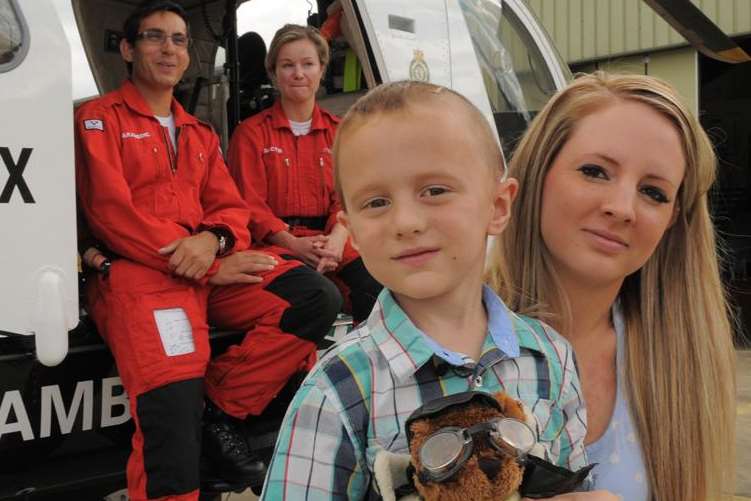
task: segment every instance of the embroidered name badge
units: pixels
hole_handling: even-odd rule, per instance
[[[96,119],[88,119],[83,121],[85,130],[97,130],[104,131],[104,125],[102,120]]]
[[[263,154],[273,153],[277,153],[282,154],[284,150],[280,147],[275,146],[271,146],[269,147],[265,147],[263,150]]]
[[[122,139],[126,139],[130,138],[135,139],[142,139],[151,137],[151,134],[148,132],[139,133],[131,132],[122,132],[121,137]]]

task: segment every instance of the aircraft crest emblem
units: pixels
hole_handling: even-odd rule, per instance
[[[411,80],[426,82],[430,82],[430,72],[429,67],[424,58],[424,54],[422,50],[416,49],[414,51],[414,56],[410,64],[409,71],[409,75]]]

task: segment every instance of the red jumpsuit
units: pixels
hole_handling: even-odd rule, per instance
[[[336,214],[341,208],[334,186],[331,149],[339,119],[316,105],[313,110],[310,133],[295,137],[279,100],[272,107],[243,121],[235,130],[229,146],[228,159],[230,171],[251,211],[250,228],[255,247],[272,249],[277,253],[290,255],[290,250],[279,247],[267,247],[266,238],[287,228],[295,237],[328,234],[336,223]],[[359,256],[348,240],[344,249],[341,264],[332,272],[327,274],[343,292],[346,304],[358,322],[367,317],[381,288],[365,269]]]
[[[88,310],[113,353],[130,402],[135,428],[127,473],[130,499],[198,499],[201,418],[204,392],[226,413],[238,418],[259,414],[294,372],[308,369],[315,360],[316,340],[324,335],[342,301],[324,279],[310,286],[316,276],[294,261],[283,261],[258,284],[211,287],[206,276],[198,283],[170,275],[167,256],[160,255],[157,250],[175,240],[217,225],[233,234],[237,251],[249,247],[248,210],[224,164],[216,134],[173,100],[172,109],[177,131],[177,151],[135,86],[128,81],[118,90],[80,106],[76,113],[76,147],[77,185],[80,208],[90,233],[115,256],[109,275],[92,277],[87,288]],[[220,327],[247,331],[242,342],[210,361],[207,320]],[[298,293],[302,282],[308,285],[306,299]],[[217,259],[207,275],[213,275],[220,265]]]

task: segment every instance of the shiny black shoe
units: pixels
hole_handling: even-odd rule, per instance
[[[239,424],[234,422],[232,417],[227,416],[212,404],[208,404],[203,428],[202,447],[203,462],[214,475],[233,485],[257,486],[263,483],[266,472],[266,465],[254,454],[249,449]]]

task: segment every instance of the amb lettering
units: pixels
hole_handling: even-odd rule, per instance
[[[23,174],[33,150],[32,148],[23,148],[15,161],[9,148],[5,147],[0,147],[0,160],[4,164],[9,176],[0,195],[0,203],[9,203],[13,192],[17,189],[24,203],[35,203],[35,200],[28,185],[23,177]]]
[[[41,400],[39,422],[39,430],[34,430],[20,391],[14,390],[5,392],[0,403],[0,439],[7,434],[20,433],[24,441],[49,437],[59,429],[60,434],[71,434],[80,414],[81,431],[91,430],[93,426],[94,408],[94,380],[85,380],[77,383],[67,409],[59,385],[42,386],[41,391]],[[102,378],[101,421],[101,428],[123,424],[131,418],[127,395],[122,389],[122,384],[119,377]],[[53,421],[59,425],[53,431]],[[114,388],[121,388],[116,395]]]

